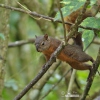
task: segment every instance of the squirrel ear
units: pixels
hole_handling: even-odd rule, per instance
[[[35,37],[37,38],[36,34]]]
[[[44,37],[47,41],[48,38],[48,35],[46,34],[45,33]]]

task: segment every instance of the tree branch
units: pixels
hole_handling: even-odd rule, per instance
[[[65,44],[67,44],[66,34],[66,30],[64,22],[64,20],[62,12],[60,8],[60,1],[58,0],[57,1],[58,8],[61,16],[63,26],[64,32],[64,34]]]
[[[82,19],[87,7],[90,3],[90,0],[86,0],[85,4],[84,4],[81,12],[77,18],[75,22],[71,27],[70,31],[67,37],[67,41],[68,40],[74,35],[77,33],[78,26],[82,21],[84,19]]]
[[[61,20],[57,20],[55,21],[55,19],[51,17],[46,16],[36,13],[37,12],[26,11],[22,9],[9,6],[2,4],[0,4],[0,7],[12,10],[13,11],[17,11],[25,13],[33,16],[34,17],[40,18],[41,19],[45,19],[46,20],[55,22],[62,23],[62,21]],[[84,27],[80,25],[78,27],[89,30],[100,31],[100,29],[88,27]],[[73,25],[73,23],[68,22],[64,22],[66,23],[64,24]]]
[[[30,88],[31,90],[32,86],[34,86],[45,73],[55,61],[56,59],[56,57],[64,47],[63,42],[61,42],[61,43],[57,49],[56,48],[56,52],[55,50],[54,52],[51,56],[49,60],[42,68],[36,77],[23,89],[14,99],[14,100],[18,100],[22,98],[29,90]]]
[[[52,77],[55,71],[61,63],[61,61],[56,62],[58,63],[54,62],[56,63],[52,65],[53,66],[49,68],[49,69],[44,75],[38,82],[38,84],[36,84],[31,88],[33,88],[31,92],[29,93],[32,94],[31,96],[30,96],[32,100],[36,100],[39,99],[41,92],[41,90],[44,86],[44,84],[45,86],[50,77]],[[39,91],[35,94],[34,95],[33,97],[33,92],[34,94],[35,92],[35,91]]]
[[[89,78],[89,80],[86,86],[82,96],[80,100],[85,100],[87,95],[88,95],[88,93],[92,85],[94,77],[98,69],[100,62],[100,47],[99,50],[97,58],[95,63],[93,67],[93,71],[94,71]]]
[[[67,72],[66,71],[64,75],[63,73],[63,75],[58,81],[58,82],[53,85],[48,91],[49,92],[45,92],[47,93],[38,100],[42,100],[54,89],[61,81],[72,69],[71,67]]]
[[[34,43],[35,39],[28,39],[30,40],[25,40],[27,41],[23,40],[14,42],[8,44],[8,46],[9,48],[17,46],[26,45],[24,44]]]
[[[76,69],[73,69],[72,73],[69,84],[67,94],[70,93],[71,93],[72,89],[73,89],[73,85],[75,78],[76,73]],[[71,98],[69,97],[67,98],[65,99],[68,100]]]
[[[2,94],[4,86],[4,82],[5,72],[6,71],[5,68],[6,64],[7,54],[8,47],[7,44],[8,46],[9,34],[9,29],[8,25],[9,21],[8,23],[9,19],[9,12],[4,9],[0,9],[0,15],[1,13],[0,20],[0,34],[3,35],[4,39],[1,37],[0,38],[0,100],[3,100]],[[10,5],[10,0],[0,0],[0,3],[4,3],[8,5],[9,3]]]

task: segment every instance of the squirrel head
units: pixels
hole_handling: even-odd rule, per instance
[[[44,36],[39,36],[37,37],[36,35],[35,44],[36,48],[38,52],[42,52],[46,50],[50,47],[50,39],[46,33]]]

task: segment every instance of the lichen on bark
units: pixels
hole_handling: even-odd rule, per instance
[[[1,33],[0,38],[0,100],[2,100],[2,92],[4,85],[4,76],[5,72],[4,74],[4,68],[6,64],[6,57],[8,45],[8,34],[9,26],[8,22],[9,16],[9,11],[5,10],[7,9],[0,8],[0,35]],[[0,0],[0,3],[4,4],[8,4],[8,0]]]

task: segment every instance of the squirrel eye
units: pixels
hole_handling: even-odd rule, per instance
[[[44,42],[42,42],[41,45],[44,45]]]

